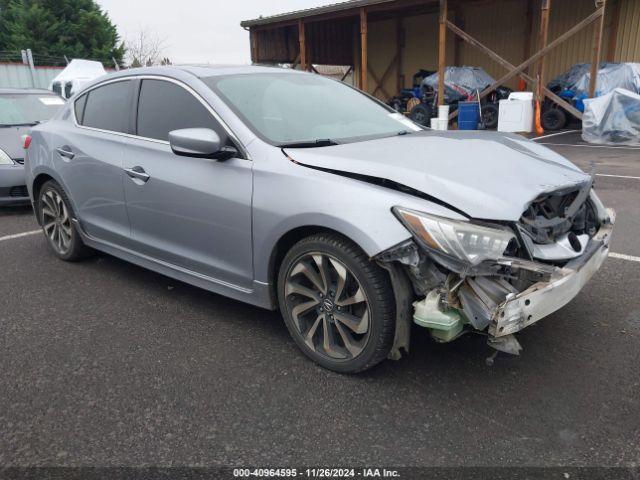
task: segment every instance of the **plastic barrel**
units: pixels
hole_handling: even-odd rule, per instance
[[[476,100],[469,102],[458,102],[458,130],[477,130],[480,118],[479,111],[479,106]]]

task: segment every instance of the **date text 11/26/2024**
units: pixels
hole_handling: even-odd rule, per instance
[[[288,468],[237,468],[233,470],[233,476],[239,478],[247,478],[251,477],[258,478],[296,477],[319,478],[400,478],[400,474],[397,470],[381,468],[364,468],[360,469],[350,468],[308,468],[304,469]]]

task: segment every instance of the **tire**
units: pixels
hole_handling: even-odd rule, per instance
[[[499,113],[498,106],[493,103],[489,103],[482,106],[482,121],[484,124],[485,128],[494,129],[498,126],[498,117]]]
[[[566,125],[567,121],[565,113],[561,110],[557,108],[553,107],[543,112],[541,119],[542,126],[545,130],[554,131],[562,129]]]
[[[43,184],[38,193],[37,206],[37,215],[49,247],[58,258],[67,261],[75,261],[85,257],[92,251],[85,246],[72,221],[76,217],[66,194],[59,184],[51,179]]]
[[[421,104],[416,105],[412,108],[410,113],[410,117],[414,122],[424,126],[428,126],[431,116],[431,109],[426,105],[421,103]]]
[[[398,112],[402,113],[404,111],[402,107],[402,102],[401,100],[396,98],[391,101],[389,105],[395,110]]]
[[[371,262],[363,251],[352,242],[341,235],[330,233],[320,233],[303,239],[293,246],[283,259],[278,276],[278,300],[285,323],[296,344],[311,359],[323,367],[341,373],[354,373],[363,371],[376,365],[387,357],[392,346],[395,330],[395,308],[393,290],[387,273],[377,265]]]

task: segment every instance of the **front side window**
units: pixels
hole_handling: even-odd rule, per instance
[[[126,80],[107,84],[96,88],[88,92],[83,117],[77,119],[81,125],[94,128],[116,132],[128,133],[131,108],[131,87],[132,81]]]
[[[137,135],[146,138],[168,141],[168,135],[170,131],[187,128],[209,128],[214,130],[220,135],[224,135],[218,123],[212,116],[205,106],[186,90],[180,86],[170,82],[159,80],[146,79],[142,81],[139,99],[137,121]]]
[[[275,72],[273,73],[243,74],[203,78],[202,80],[230,106],[257,135],[273,145],[280,145],[299,142],[313,142],[319,140],[333,140],[339,144],[360,139],[388,136],[422,129],[417,125],[378,102],[345,84],[316,75]]]
[[[64,100],[56,95],[44,93],[11,93],[9,94],[0,94],[0,126],[33,125],[50,119],[64,104]]]

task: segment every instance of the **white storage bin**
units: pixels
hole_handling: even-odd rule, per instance
[[[498,131],[505,132],[531,132],[533,128],[534,111],[533,104],[533,92],[512,92],[507,100],[500,100],[499,105]]]

